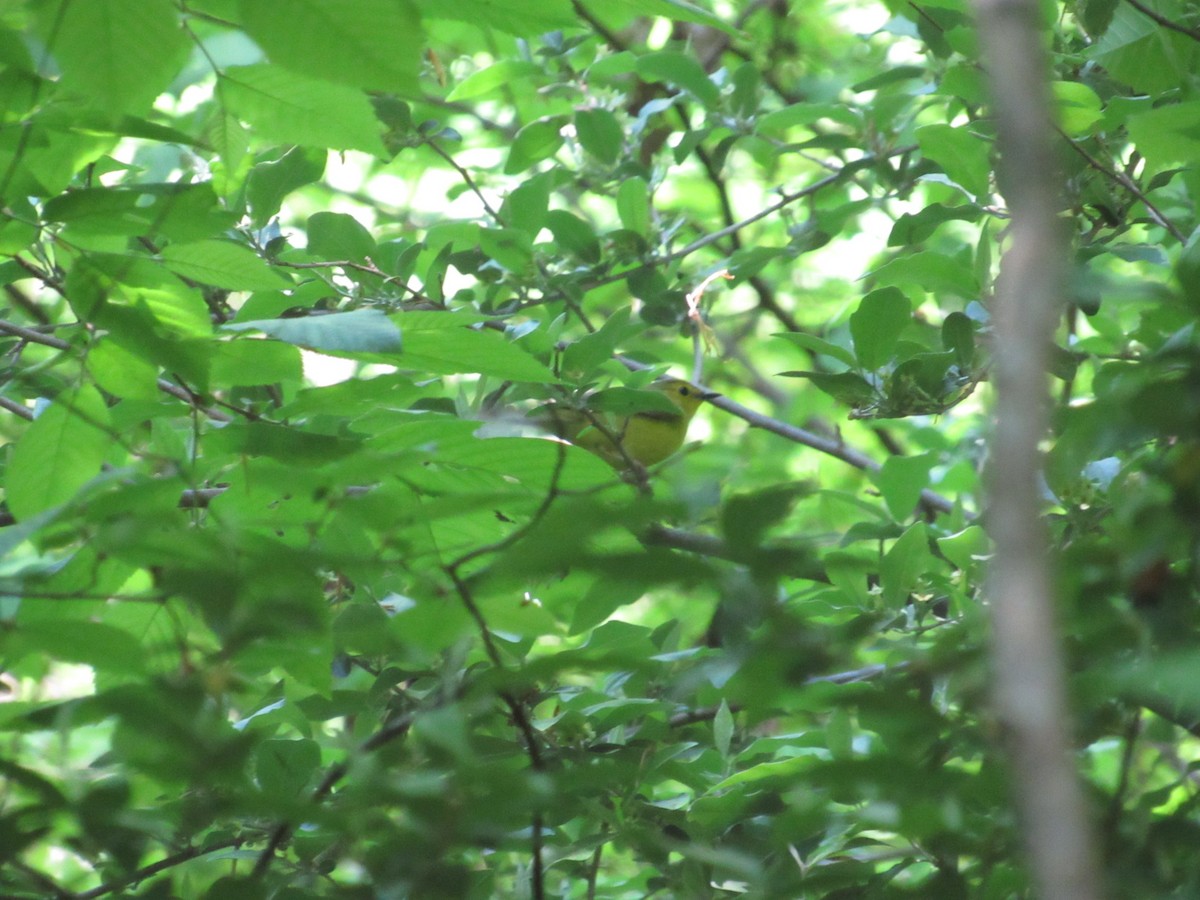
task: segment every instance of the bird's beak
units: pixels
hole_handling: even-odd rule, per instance
[[[717,392],[708,391],[700,394],[700,399],[707,401],[723,396]]]

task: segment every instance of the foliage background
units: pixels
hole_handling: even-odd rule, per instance
[[[975,31],[964,3],[456,2],[419,0],[18,0],[0,5],[0,150],[4,483],[0,657],[4,675],[0,890],[7,896],[1014,897],[1029,891],[996,716],[989,712],[983,567],[988,554],[984,492],[992,301],[1008,223]],[[1072,238],[1071,273],[1056,334],[1044,484],[1081,773],[1114,894],[1187,897],[1196,894],[1196,564],[1200,432],[1196,335],[1196,12],[1186,3],[1043,3]],[[586,452],[534,436],[522,412],[599,387],[640,386],[668,368],[722,392],[691,432],[704,439],[647,476],[620,477]],[[724,270],[701,294],[702,325],[685,295]],[[619,391],[603,395],[615,409],[644,402]]]

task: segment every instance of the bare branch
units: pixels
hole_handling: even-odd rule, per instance
[[[987,62],[1000,151],[999,179],[1012,215],[1011,246],[1002,262],[994,305],[996,410],[991,443],[989,523],[996,550],[990,577],[994,698],[999,716],[1009,735],[1015,785],[1037,894],[1049,900],[1093,900],[1101,896],[1096,855],[1083,795],[1072,759],[1063,662],[1056,634],[1045,528],[1040,516],[1039,445],[1048,427],[1046,374],[1051,334],[1059,315],[1066,270],[1067,238],[1058,221],[1064,188],[1050,128],[1051,110],[1039,4],[1034,0],[975,0],[979,36]]]

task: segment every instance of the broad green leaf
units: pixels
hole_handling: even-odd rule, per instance
[[[542,68],[529,61],[514,59],[506,59],[471,74],[456,85],[446,99],[452,102],[467,100],[505,89],[542,73]]]
[[[754,125],[757,133],[770,135],[787,131],[795,126],[810,125],[823,119],[829,119],[844,125],[856,125],[859,117],[850,109],[842,105],[798,103],[771,112],[759,117]]]
[[[1128,117],[1128,128],[1140,151],[1155,170],[1159,170],[1196,159],[1200,152],[1200,135],[1196,131],[1197,118],[1200,114],[1200,100],[1182,103],[1165,105],[1152,110]]]
[[[734,723],[732,713],[723,698],[713,721],[714,741],[716,748],[722,757],[729,757],[731,744],[734,731]]]
[[[514,139],[504,169],[506,174],[517,174],[525,171],[535,164],[554,155],[562,145],[564,140],[561,133],[567,117],[557,116],[537,120],[521,128]]]
[[[1118,4],[1111,22],[1101,39],[1088,48],[1087,57],[1104,67],[1111,77],[1133,88],[1135,92],[1154,95],[1169,91],[1178,86],[1194,64],[1196,48],[1190,38],[1162,29],[1148,16],[1128,4]]]
[[[550,210],[546,215],[546,227],[550,230],[559,246],[573,254],[585,263],[594,263],[600,260],[600,243],[592,227],[585,221],[567,210]]]
[[[990,553],[990,542],[985,531],[979,525],[970,525],[957,533],[936,539],[940,552],[957,567],[966,572],[977,572],[984,558]]]
[[[1101,37],[1107,29],[1112,21],[1116,9],[1119,4],[1119,0],[1080,0],[1076,5],[1076,14],[1087,33],[1094,39]]]
[[[69,501],[89,481],[98,474],[113,439],[109,431],[110,415],[102,397],[94,387],[84,385],[73,391],[64,391],[34,420],[16,442],[12,450],[5,478],[6,499],[10,510],[18,520],[25,519]]]
[[[862,92],[874,90],[894,84],[901,81],[924,79],[927,75],[926,69],[920,66],[894,66],[883,72],[872,76],[851,86],[851,90],[855,92]]]
[[[491,27],[524,38],[554,30],[574,26],[577,22],[569,0],[455,0],[454,4],[439,0],[416,0],[423,19],[451,19],[465,22],[473,26]]]
[[[889,235],[888,247],[920,244],[928,238],[944,223],[950,221],[976,221],[982,216],[978,207],[967,205],[952,207],[947,207],[939,203],[928,205],[918,213],[905,213],[897,219]]]
[[[625,228],[643,237],[648,237],[650,232],[650,191],[647,182],[640,178],[631,178],[623,181],[618,188],[617,197],[617,209],[622,223]]]
[[[932,561],[925,524],[918,522],[907,529],[885,554],[880,567],[880,579],[884,603],[888,608],[896,609],[904,604],[908,596],[918,585],[923,574],[929,571]]]
[[[240,0],[241,25],[267,53],[271,61],[299,73],[363,89],[406,94],[416,92],[425,41],[416,7],[408,0],[356,0],[351,7],[338,0]]]
[[[788,377],[796,377],[807,378],[818,388],[844,404],[857,408],[869,405],[877,398],[877,390],[861,376],[854,372],[826,373],[807,371],[788,371],[779,374]]]
[[[939,164],[950,179],[978,198],[987,198],[989,190],[989,177],[991,169],[988,144],[970,131],[966,126],[954,127],[943,124],[931,124],[916,129],[916,136],[923,155]]]
[[[922,491],[928,487],[930,471],[936,462],[935,454],[927,453],[914,456],[892,456],[885,460],[880,470],[872,475],[893,517],[898,521],[905,521],[913,515]]]
[[[121,346],[109,336],[104,336],[89,348],[86,361],[88,370],[101,389],[117,397],[134,397],[142,399],[156,399],[159,395],[157,384],[158,369],[152,363]]]
[[[14,663],[28,654],[44,655],[59,661],[88,665],[100,672],[118,673],[127,676],[138,675],[144,671],[145,650],[136,636],[122,629],[102,622],[63,619],[38,621],[27,623],[19,618],[14,637],[5,641],[5,652]]]
[[[621,7],[629,14],[636,16],[656,16],[703,25],[734,35],[737,31],[724,20],[698,5],[684,0],[615,0],[606,0],[602,3],[598,0],[586,0],[585,6],[604,9],[614,5]]]
[[[81,3],[70,0],[49,0],[36,5],[39,28],[63,74],[63,86],[84,96],[111,115],[146,112],[160,92],[165,91],[185,60],[191,44],[181,26],[177,6],[169,0],[91,0]]]
[[[815,354],[828,356],[850,367],[855,367],[857,363],[855,356],[850,350],[814,335],[803,332],[789,332],[775,335],[777,337]]]
[[[566,377],[573,380],[585,379],[590,380],[594,375],[595,370],[612,358],[618,345],[640,329],[631,323],[632,311],[627,307],[623,307],[606,320],[597,331],[583,336],[567,345],[563,351],[561,368]]]
[[[381,310],[361,309],[352,311],[292,318],[247,321],[227,324],[225,328],[233,331],[256,330],[287,343],[331,353],[401,353],[401,331]]]
[[[901,334],[910,325],[912,317],[911,305],[907,297],[896,288],[886,288],[872,292],[864,297],[850,320],[850,329],[854,345],[855,356],[863,369],[877,371],[890,361]]]
[[[975,356],[975,347],[974,326],[971,320],[965,314],[956,311],[947,316],[942,327],[942,340],[944,349],[954,352],[957,364],[965,371],[973,365]]]
[[[641,77],[650,82],[665,82],[687,91],[708,108],[715,107],[720,99],[720,92],[694,56],[678,51],[668,50],[646,54],[638,59],[637,70]]]
[[[623,129],[612,112],[601,108],[588,108],[576,110],[574,118],[576,136],[586,151],[604,163],[611,165],[615,163],[620,155],[624,139]]]
[[[260,163],[252,168],[247,178],[247,196],[255,224],[261,227],[279,212],[282,202],[291,192],[304,185],[320,179],[325,170],[326,152],[302,147],[292,147],[278,159]]]
[[[1098,95],[1088,85],[1077,82],[1057,81],[1051,85],[1057,105],[1061,128],[1070,136],[1077,137],[1090,133],[1095,125],[1103,119],[1102,103]]]
[[[477,373],[515,381],[551,383],[556,380],[553,374],[541,363],[498,332],[489,330],[477,330],[460,326],[454,329],[422,330],[406,330],[405,356],[407,365],[427,366],[429,371],[446,374]],[[403,324],[407,316],[401,315],[398,320]]]
[[[321,762],[320,746],[314,741],[305,739],[295,740],[272,739],[261,742],[255,750],[255,773],[259,785],[266,793],[286,798],[297,797],[309,783]]]
[[[301,357],[297,348],[291,344],[264,340],[238,340],[220,342],[214,349],[212,358],[211,377],[217,385],[264,385],[280,383],[297,383],[301,380],[303,372]]]
[[[362,262],[376,253],[376,244],[370,232],[354,217],[348,214],[323,211],[309,217],[306,228],[308,250],[321,259],[332,261],[348,261]]]
[[[226,68],[217,81],[217,94],[222,104],[251,125],[255,134],[264,140],[346,150],[355,149],[382,156],[386,153],[380,135],[381,127],[366,96],[360,91],[268,64]]]
[[[169,270],[182,277],[228,290],[243,291],[280,289],[291,285],[291,279],[274,270],[255,253],[243,245],[223,240],[206,240],[195,242],[169,245],[162,253],[162,259]]]
[[[977,299],[980,293],[978,283],[969,264],[960,260],[935,251],[922,251],[897,257],[872,272],[871,276],[880,286],[895,285],[906,285],[915,286],[927,292],[951,294],[967,300]]]
[[[508,228],[479,229],[479,249],[487,256],[511,272],[519,273],[527,271],[533,263],[532,236],[529,232]]]

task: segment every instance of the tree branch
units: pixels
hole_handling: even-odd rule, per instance
[[[1131,6],[1161,26],[1194,40],[1200,42],[1200,31],[1180,24],[1160,14],[1137,0],[1125,0]]]
[[[986,57],[1000,153],[999,176],[1012,217],[1011,246],[1002,261],[994,305],[995,423],[990,441],[989,522],[995,550],[989,582],[993,664],[993,692],[999,716],[1008,733],[1014,780],[1036,892],[1047,900],[1093,900],[1101,896],[1095,851],[1084,798],[1073,762],[1063,663],[1056,635],[1047,551],[1048,540],[1040,514],[1040,445],[1048,426],[1046,374],[1050,341],[1057,320],[1066,272],[1067,234],[1058,221],[1064,189],[1050,129],[1051,109],[1040,10],[1037,0],[975,0],[979,38]]]

